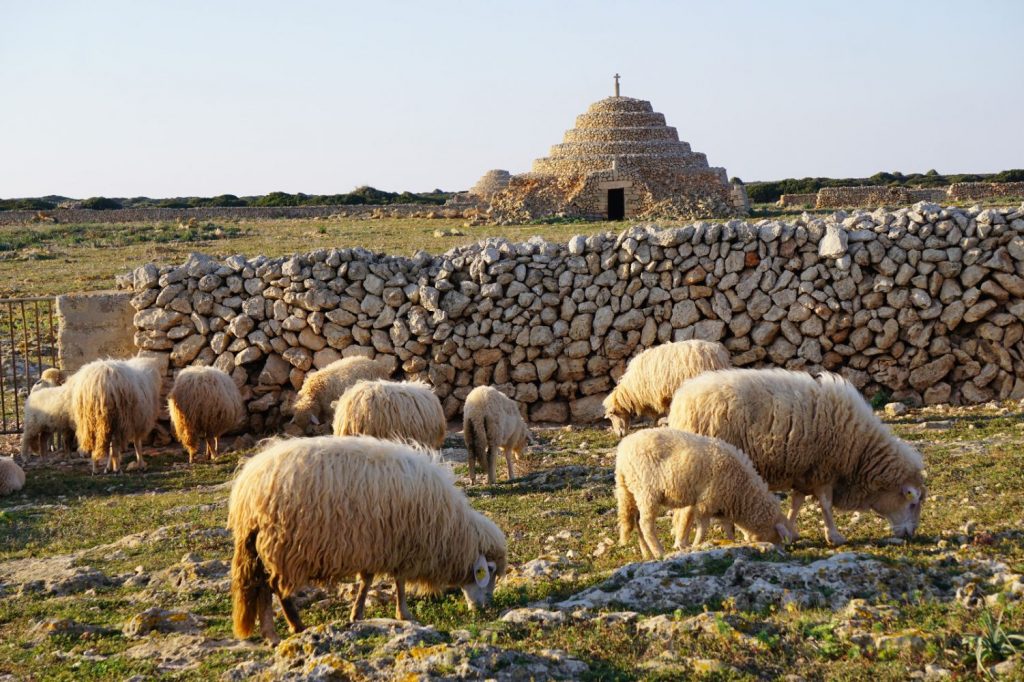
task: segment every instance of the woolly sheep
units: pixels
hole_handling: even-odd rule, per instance
[[[471,483],[475,483],[475,467],[478,462],[486,471],[489,484],[495,484],[497,458],[500,450],[504,451],[509,479],[513,479],[513,454],[517,459],[527,445],[529,431],[515,402],[493,387],[481,386],[473,389],[466,398],[464,409],[464,437],[468,452],[468,464]]]
[[[24,471],[15,461],[13,457],[0,457],[0,496],[8,495],[22,489],[26,479]]]
[[[276,642],[271,595],[276,593],[292,633],[304,629],[292,596],[309,582],[330,583],[358,575],[362,582],[351,612],[352,621],[363,618],[365,600],[375,574],[393,575],[396,585],[396,618],[410,620],[404,592],[407,583],[420,592],[432,592],[459,585],[471,608],[484,607],[491,599],[496,578],[506,571],[506,537],[492,521],[472,508],[464,494],[455,487],[452,474],[406,445],[365,436],[323,437],[275,441],[243,465],[229,498],[228,525],[235,541],[231,573],[234,633],[241,639],[251,635],[258,615],[262,635]]]
[[[388,439],[411,441],[432,449],[440,449],[447,433],[447,422],[439,399],[428,384],[416,381],[401,382],[379,381],[359,381],[336,402],[333,424],[333,435],[365,435]]]
[[[311,425],[318,426],[322,423],[327,423],[333,414],[332,404],[357,382],[363,380],[369,381],[388,378],[389,374],[388,369],[376,361],[363,357],[352,357],[338,360],[317,371],[306,376],[293,406],[294,415],[286,430],[295,435],[306,434]]]
[[[139,468],[146,467],[141,454],[141,443],[155,425],[160,408],[161,377],[153,360],[145,357],[137,357],[130,360],[97,360],[85,365],[66,382],[70,392],[71,414],[80,448],[91,455],[93,474],[99,461],[106,458],[105,472],[111,469],[115,472],[120,472],[120,456],[128,442],[133,443]]]
[[[663,550],[657,535],[656,522],[662,505],[675,508],[690,507],[698,522],[696,543],[701,543],[705,538],[711,517],[722,518],[737,525],[755,540],[777,543],[788,542],[795,536],[780,508],[778,501],[758,474],[747,456],[724,441],[662,427],[641,431],[625,437],[619,445],[616,456],[615,481],[621,546],[627,544],[630,535],[639,525],[638,538],[643,558],[662,558]],[[683,530],[684,540],[689,534],[689,527]]]
[[[71,414],[70,393],[66,385],[59,386],[33,388],[25,404],[21,449],[21,458],[25,462],[30,451],[35,451],[41,456],[46,455],[51,436],[56,436],[66,449],[71,439],[67,432],[74,430],[74,425]]]
[[[240,391],[231,377],[221,370],[214,367],[188,367],[181,371],[176,377],[168,399],[168,410],[175,435],[189,453],[189,465],[193,463],[195,455],[201,444],[205,444],[207,454],[212,460],[218,455],[219,437],[237,425],[246,413]]]
[[[645,350],[630,361],[625,372],[616,386],[603,402],[606,416],[611,422],[613,432],[621,438],[628,432],[632,416],[661,417],[668,412],[674,392],[686,381],[704,372],[731,367],[729,352],[722,344],[703,340],[688,340],[664,344]]]
[[[896,537],[911,537],[917,528],[926,493],[921,454],[891,434],[851,383],[836,375],[825,373],[816,379],[807,374],[779,369],[757,370],[734,369],[704,375],[687,382],[676,392],[668,419],[671,427],[719,438],[745,451],[772,490],[794,490],[790,518],[794,525],[805,496],[813,493],[821,505],[829,543],[836,545],[846,542],[833,520],[832,509],[871,510],[887,518]]]

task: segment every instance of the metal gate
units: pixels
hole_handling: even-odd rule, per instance
[[[20,433],[22,429],[24,403],[32,386],[45,368],[58,367],[57,334],[54,311],[55,299],[50,297],[0,299],[0,413],[2,417],[2,434]]]

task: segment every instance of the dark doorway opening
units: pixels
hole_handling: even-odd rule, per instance
[[[608,207],[608,220],[622,220],[625,216],[625,205],[624,188],[612,189],[608,190],[608,195],[607,199]]]

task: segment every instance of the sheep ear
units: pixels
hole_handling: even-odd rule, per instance
[[[907,500],[911,502],[917,502],[920,498],[920,490],[916,487],[908,484],[902,485],[902,493]]]
[[[315,415],[311,415],[310,417],[310,421],[315,425],[319,426],[320,422],[319,418]]]
[[[775,525],[775,527],[780,537],[784,544],[788,544],[794,541],[794,534],[784,523],[780,522]]]
[[[490,572],[489,571],[488,563],[483,555],[479,555],[474,564],[474,579],[478,587],[485,588],[489,581]]]

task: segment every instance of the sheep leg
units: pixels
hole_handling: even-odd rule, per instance
[[[301,620],[298,608],[295,603],[292,597],[284,597],[278,593],[278,599],[281,605],[290,630],[292,634],[296,634],[302,632],[305,628]]]
[[[698,546],[702,544],[706,540],[709,530],[709,518],[705,516],[699,516],[697,519],[697,529],[694,544]]]
[[[639,524],[641,537],[645,541],[652,556],[657,559],[663,558],[663,549],[657,536],[656,519],[656,509],[653,504],[640,510],[640,520]]]
[[[273,604],[270,599],[266,599],[263,610],[258,614],[260,625],[261,634],[267,641],[273,645],[278,643],[281,640],[276,631],[274,621]]]
[[[679,550],[689,546],[693,523],[693,510],[691,506],[684,509],[677,509],[674,513],[673,517],[674,543],[674,549]]]
[[[833,546],[844,544],[846,541],[845,537],[840,533],[836,525],[832,512],[832,491],[831,486],[825,486],[816,490],[815,493],[821,507],[826,526],[828,543]]]
[[[350,621],[354,622],[363,619],[365,610],[365,602],[375,574],[368,572],[360,572],[360,585],[355,602],[353,603],[350,615]]]
[[[488,449],[488,460],[487,465],[488,469],[487,474],[489,484],[493,486],[496,482],[496,473],[497,457],[499,454],[499,447],[492,447]]]
[[[728,540],[733,541],[735,540],[735,526],[733,522],[729,519],[721,518],[719,522],[725,535]]]
[[[471,485],[475,485],[476,463],[475,458],[472,452],[469,452],[467,457],[468,463],[469,474]]]
[[[805,495],[794,490],[792,492],[790,512],[788,518],[791,523],[796,524],[799,511],[805,499]]]
[[[404,579],[396,578],[396,619],[401,620],[409,621],[413,620],[409,612],[406,600],[405,587]]]
[[[143,470],[147,467],[143,459],[141,451],[140,443],[139,439],[135,439],[133,442],[134,449],[139,470]]]
[[[510,481],[514,478],[513,461],[513,452],[512,448],[504,448],[505,457],[508,471],[508,480]]]

